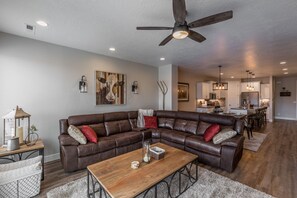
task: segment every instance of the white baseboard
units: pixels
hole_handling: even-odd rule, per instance
[[[297,119],[296,118],[282,117],[273,117],[276,119],[288,120],[292,120],[296,121]]]
[[[55,153],[57,154],[53,154],[45,156],[45,163],[48,162],[60,159],[60,153]]]

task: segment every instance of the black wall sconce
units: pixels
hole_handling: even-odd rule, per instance
[[[87,93],[87,83],[86,76],[83,75],[81,78],[81,79],[79,83],[79,89],[80,93]]]
[[[134,81],[132,84],[132,93],[137,94],[138,94],[138,81]]]

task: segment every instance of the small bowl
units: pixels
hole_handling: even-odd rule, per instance
[[[136,169],[139,168],[140,163],[138,162],[140,161],[132,161],[131,163],[131,167],[132,169]]]

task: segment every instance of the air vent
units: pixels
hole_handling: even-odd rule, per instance
[[[30,33],[35,34],[35,26],[29,24],[25,24],[25,28],[26,32]]]

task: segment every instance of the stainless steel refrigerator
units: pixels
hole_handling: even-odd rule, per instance
[[[246,105],[248,103],[254,106],[255,107],[259,107],[259,92],[241,92],[241,105],[242,107]]]

